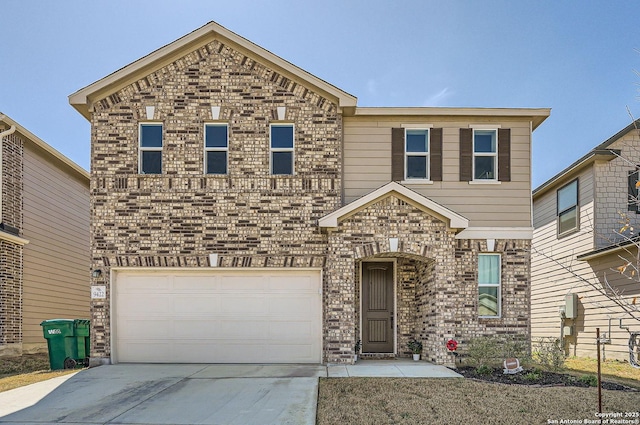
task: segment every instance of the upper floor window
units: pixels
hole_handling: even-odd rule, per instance
[[[406,179],[420,179],[429,180],[429,129],[405,129],[405,167],[406,165],[405,176]]]
[[[139,174],[162,174],[162,168],[163,131],[163,125],[160,123],[146,123],[140,124],[139,131]]]
[[[557,192],[557,219],[558,236],[561,236],[570,232],[577,230],[579,225],[578,206],[578,181],[577,179],[560,188]]]
[[[228,124],[205,124],[204,136],[205,150],[205,174],[216,174],[223,175],[228,173]]]
[[[501,258],[500,254],[479,254],[478,259],[478,284],[479,292],[478,314],[482,317],[500,317],[501,313]]]
[[[272,124],[270,127],[270,166],[272,175],[293,175],[294,153],[294,124]]]
[[[498,155],[497,146],[497,130],[473,130],[473,180],[497,180],[497,159]]]

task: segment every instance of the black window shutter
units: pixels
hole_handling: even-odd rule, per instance
[[[472,181],[472,129],[468,128],[460,128],[460,164],[459,175],[460,181]]]
[[[498,129],[498,180],[501,181],[507,182],[511,181],[510,140],[510,129]]]
[[[400,181],[404,180],[404,128],[392,128],[392,144],[391,142],[392,154],[391,162],[392,168],[392,181]]]
[[[639,214],[638,201],[638,188],[635,186],[638,181],[639,175],[638,170],[628,172],[628,211],[633,211]]]
[[[442,181],[442,152],[443,130],[442,128],[434,128],[430,130],[430,179],[433,181]]]

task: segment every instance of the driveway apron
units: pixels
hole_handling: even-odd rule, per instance
[[[89,369],[76,374],[43,396],[25,387],[0,394],[0,424],[36,425],[69,423],[78,424],[173,424],[177,425],[204,424],[251,425],[286,424],[315,424],[318,378],[328,376],[326,367],[318,365],[159,365],[119,364]]]

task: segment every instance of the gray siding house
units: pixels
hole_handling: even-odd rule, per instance
[[[95,362],[266,362],[351,363],[358,340],[364,357],[385,358],[411,356],[406,343],[413,338],[423,341],[423,358],[446,365],[454,360],[444,345],[449,338],[465,342],[478,335],[513,334],[529,338],[529,296],[531,221],[531,133],[549,116],[549,109],[438,108],[359,108],[356,98],[213,22],[70,95],[70,103],[91,122],[92,154],[91,193],[93,286],[97,295],[92,301],[92,357]]]
[[[637,248],[628,238],[636,238],[640,223],[637,199],[638,164],[640,164],[640,137],[636,121],[597,146],[557,175],[533,191],[534,236],[532,246],[532,336],[534,340],[545,337],[559,338],[568,356],[596,357],[596,328],[600,328],[603,337],[609,341],[602,347],[605,358],[629,360],[629,340],[632,332],[640,332],[640,315],[634,302],[640,291],[637,270]],[[619,303],[611,301],[614,290],[620,294]],[[630,265],[621,273],[619,268],[630,261]],[[635,231],[623,230],[627,222]],[[635,311],[635,319],[628,313]]]
[[[9,117],[0,112],[0,356],[46,351],[47,346],[40,324],[43,320],[59,318],[89,318],[89,269],[90,265],[89,232],[89,173],[64,156]]]

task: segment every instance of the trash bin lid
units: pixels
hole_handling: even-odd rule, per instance
[[[42,326],[47,325],[65,324],[72,323],[74,322],[74,319],[51,319],[43,321],[40,325]]]

